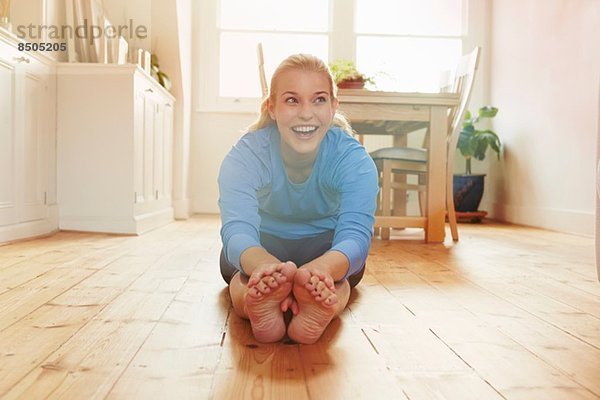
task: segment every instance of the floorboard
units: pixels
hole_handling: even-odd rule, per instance
[[[460,225],[461,241],[424,245],[420,230],[394,230],[390,241],[373,240],[364,280],[352,293],[349,305],[315,345],[297,345],[287,341],[266,345],[255,342],[248,323],[233,314],[226,287],[217,269],[220,246],[218,217],[205,215],[173,223],[138,237],[61,231],[52,236],[0,246],[0,399],[61,398],[152,399],[600,399],[600,287],[596,273],[592,238],[489,222]]]

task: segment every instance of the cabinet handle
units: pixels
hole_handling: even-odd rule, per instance
[[[146,92],[153,93],[153,90],[150,88],[149,88],[145,90]]]
[[[166,103],[165,106],[168,107],[172,107],[170,103]]]
[[[19,57],[13,57],[14,61],[16,61],[20,63],[30,63],[30,60],[27,58],[23,56]]]

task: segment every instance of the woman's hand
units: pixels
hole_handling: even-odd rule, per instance
[[[335,292],[335,282],[343,280],[348,272],[349,262],[345,255],[340,252],[335,250],[331,250],[300,267],[301,269],[306,269],[324,282],[328,289]]]
[[[307,263],[300,267],[301,269],[305,269],[309,271],[312,276],[316,276],[321,281],[325,283],[326,287],[334,293],[335,293],[335,282],[329,273],[326,268],[321,267],[317,264],[312,262]]]
[[[249,278],[247,286],[252,287],[259,283],[261,279],[267,276],[273,276],[274,282],[280,280],[282,275],[281,271],[283,267],[286,263],[282,262],[272,263],[274,262],[268,262],[257,266],[252,273]],[[287,263],[290,263],[295,266],[294,262],[288,261]]]

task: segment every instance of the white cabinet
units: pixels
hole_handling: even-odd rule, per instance
[[[48,233],[57,229],[56,185],[55,128],[55,70],[54,63],[45,57],[17,50],[19,40],[4,31],[0,30],[0,242],[4,242]]]
[[[139,234],[169,222],[173,220],[172,197],[173,97],[155,81],[134,65],[72,64],[57,64],[57,100],[59,224],[61,229],[118,233]]]

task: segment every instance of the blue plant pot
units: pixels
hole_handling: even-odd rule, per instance
[[[478,210],[483,195],[484,187],[484,182],[485,174],[480,175],[453,175],[453,194],[455,206],[455,210],[461,212],[473,212]]]

